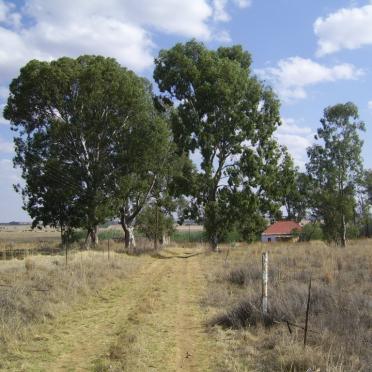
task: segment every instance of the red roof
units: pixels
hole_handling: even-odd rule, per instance
[[[267,228],[262,234],[263,235],[290,235],[293,231],[294,230],[300,230],[303,228],[299,224],[293,221],[278,221]]]

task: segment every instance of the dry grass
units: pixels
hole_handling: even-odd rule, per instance
[[[210,278],[210,289],[202,302],[216,315],[210,317],[210,324],[217,325],[217,334],[224,346],[225,356],[219,366],[222,371],[305,371],[309,368],[325,371],[368,371],[372,363],[371,347],[372,343],[372,241],[352,242],[347,249],[326,246],[322,243],[267,245],[258,244],[230,251],[228,263],[224,263],[224,256],[214,259],[219,261],[219,267]],[[269,317],[263,321],[260,311],[261,277],[261,254],[264,249],[269,249]],[[307,348],[303,349],[303,330],[292,327],[292,334],[290,334],[285,323],[277,324],[274,320],[286,320],[304,326],[308,281],[312,276],[312,296],[310,312],[310,329],[321,333],[310,333]]]
[[[97,291],[119,279],[125,278],[130,272],[136,268],[137,263],[126,255],[111,252],[109,261],[106,253],[98,252],[82,252],[70,254],[67,268],[64,256],[30,256],[23,260],[0,261],[0,345],[0,349],[16,345],[18,341],[23,340],[30,334],[33,328],[65,311],[73,304],[86,296],[97,293]]]
[[[11,241],[19,243],[44,242],[52,242],[60,240],[60,232],[57,230],[52,228],[32,229],[30,225],[0,225],[0,243],[3,242]]]

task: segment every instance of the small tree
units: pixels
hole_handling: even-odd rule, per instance
[[[354,217],[356,188],[362,173],[362,162],[361,157],[362,143],[358,131],[366,130],[363,122],[358,120],[358,108],[351,102],[344,104],[338,104],[324,109],[324,116],[321,120],[321,126],[318,130],[315,139],[323,141],[319,144],[315,144],[308,149],[309,162],[306,166],[312,182],[313,188],[312,200],[314,215],[323,222],[324,232],[328,240],[332,240],[344,247],[346,245],[347,225]]]
[[[158,249],[158,243],[163,244],[166,237],[171,235],[175,231],[174,224],[174,220],[171,214],[169,214],[166,208],[162,207],[157,204],[145,207],[141,214],[139,216],[137,222],[138,230],[144,234],[148,239],[154,241],[154,249]]]

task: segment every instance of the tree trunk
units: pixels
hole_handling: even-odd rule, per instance
[[[120,208],[120,223],[124,232],[124,239],[125,251],[129,252],[129,249],[135,249],[136,245],[134,234],[134,227],[132,226],[133,222],[135,219],[135,215],[130,216],[128,217],[126,213],[125,207],[121,207],[123,208]]]
[[[219,252],[218,239],[218,238],[215,234],[210,240],[210,246],[212,251],[215,252]]]
[[[121,224],[122,227],[124,232],[124,242],[125,250],[128,251],[130,244],[130,235],[129,230],[126,225],[127,224]]]
[[[61,226],[60,228],[61,240],[61,244],[64,245],[65,241],[65,231],[64,227]]]
[[[99,244],[98,231],[98,226],[93,226],[90,230],[90,236],[91,242],[93,246],[97,246]]]
[[[125,250],[128,251],[129,251],[130,248],[134,249],[136,245],[135,243],[135,239],[133,229],[133,227],[129,226],[123,221],[121,221],[121,225],[123,229],[124,233],[124,240]]]
[[[342,215],[341,228],[341,247],[346,247],[346,226],[345,217],[346,216]]]
[[[89,239],[90,235],[90,229],[88,229],[84,244],[86,249],[88,249],[89,251],[90,247]]]

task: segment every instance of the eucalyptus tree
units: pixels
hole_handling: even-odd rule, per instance
[[[286,211],[287,219],[299,222],[306,217],[309,208],[310,186],[310,180],[308,175],[300,171],[299,167],[295,166],[292,158],[286,148],[283,151],[283,158],[279,166],[279,171],[278,180],[279,184],[278,186],[281,191],[281,203],[284,207]]]
[[[239,46],[223,47],[216,50],[209,50],[201,43],[192,40],[184,44],[177,44],[171,49],[161,51],[155,61],[154,79],[157,83],[163,100],[170,102],[176,107],[171,117],[173,136],[180,153],[195,153],[200,159],[200,169],[197,176],[190,207],[203,221],[211,246],[215,250],[229,226],[236,221],[235,213],[238,209],[254,219],[262,210],[272,208],[267,193],[274,184],[273,173],[277,166],[274,156],[277,145],[271,136],[280,122],[279,103],[271,89],[265,86],[251,74],[251,56]],[[239,200],[239,205],[233,204]]]
[[[321,126],[317,131],[315,139],[321,141],[308,149],[309,162],[306,166],[314,188],[312,197],[315,216],[323,222],[324,232],[327,239],[343,246],[346,246],[347,227],[354,217],[356,189],[363,171],[361,152],[363,143],[358,133],[365,130],[365,124],[360,120],[357,107],[352,102],[327,107],[321,120]]]
[[[119,214],[118,196],[122,197],[129,183],[139,193],[146,194],[149,185],[145,184],[155,171],[149,166],[144,166],[164,145],[169,138],[165,123],[157,116],[148,82],[118,64],[114,59],[97,56],[82,56],[75,59],[65,57],[51,62],[31,61],[21,69],[20,75],[10,84],[10,94],[3,114],[10,122],[15,135],[16,156],[13,163],[22,169],[24,185],[16,187],[24,196],[24,206],[36,223],[59,225],[63,230],[78,227],[86,228],[93,243],[98,241],[97,226],[108,218]],[[121,205],[128,202],[122,199]],[[131,194],[128,198],[136,198]]]

